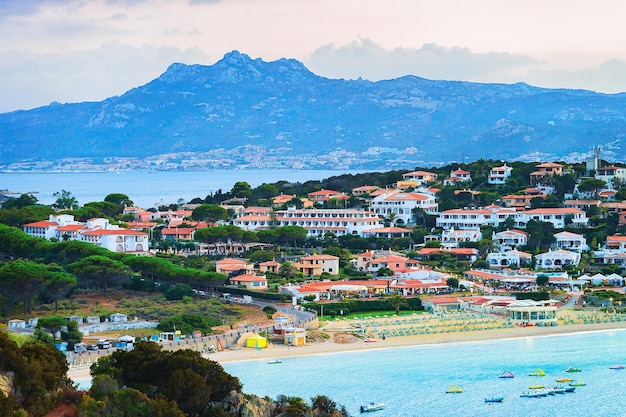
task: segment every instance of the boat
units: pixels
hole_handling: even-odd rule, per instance
[[[534,384],[529,385],[528,389],[537,390],[544,389],[545,387],[544,385],[538,384],[532,383]]]
[[[536,391],[531,391],[533,392],[525,392],[520,395],[520,397],[533,398],[538,398],[542,396],[546,396],[540,392]]]
[[[462,388],[455,384],[452,384],[448,390],[447,389],[446,393],[461,393],[463,392]]]
[[[535,368],[537,369],[533,372],[528,375],[530,376],[546,376],[545,371],[544,371],[540,368]]]
[[[585,386],[586,384],[582,381],[573,381],[569,383],[569,386],[574,387],[581,386]]]
[[[283,362],[277,359],[273,359],[275,360],[270,360],[266,362],[269,364],[279,364]]]
[[[499,402],[497,403],[503,402],[504,397],[491,397],[493,398],[488,398],[484,400],[486,404],[487,403],[492,403]]]
[[[625,368],[625,365],[619,363],[615,363],[609,367],[609,369],[620,370]]]
[[[569,382],[570,382],[574,379],[567,377],[563,377],[565,378],[558,378],[557,377],[556,382],[562,383]]]
[[[502,374],[497,377],[500,378],[505,379],[508,378],[514,378],[514,374],[511,371],[505,370]]]
[[[553,392],[556,394],[565,394],[566,392],[566,388],[562,386],[558,386],[553,388]]]
[[[566,393],[574,393],[576,388],[577,387],[575,387],[569,386],[571,387],[566,387],[565,390]]]
[[[377,403],[373,402],[370,402],[370,403],[363,405],[360,406],[360,410],[362,413],[365,412],[371,412],[380,410],[384,409],[384,403],[382,402]]]
[[[366,338],[365,337],[364,342],[369,343],[376,342],[376,340],[372,338]]]
[[[581,372],[581,369],[580,368],[570,367],[569,368],[565,370],[565,372],[572,373],[577,372]]]

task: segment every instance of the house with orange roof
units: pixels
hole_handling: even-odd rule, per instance
[[[530,181],[538,181],[542,180],[546,176],[563,176],[563,166],[556,163],[549,162],[547,163],[543,163],[535,166],[536,170],[530,174]]]
[[[225,258],[215,262],[216,272],[222,274],[229,275],[240,272],[247,274],[252,273],[254,269],[253,265],[244,259],[232,258]]]
[[[414,218],[413,209],[421,209],[430,214],[435,214],[438,210],[438,204],[434,196],[430,194],[414,192],[402,192],[393,190],[376,196],[371,199],[370,208],[372,211],[389,220],[393,219],[395,224],[403,224],[412,223]]]
[[[529,234],[526,232],[514,229],[510,230],[507,230],[499,232],[492,232],[492,241],[495,246],[496,244],[498,252],[503,252],[515,249],[519,246],[526,245],[528,241]]]
[[[471,262],[475,262],[478,258],[479,253],[477,249],[471,248],[421,248],[417,253],[418,260],[431,260],[436,259],[440,257],[445,254],[448,254],[460,260],[466,260]]]
[[[151,212],[138,207],[124,207],[123,211],[123,215],[132,214],[137,222],[148,222],[156,219],[155,214]]]
[[[51,214],[48,221],[31,223],[23,226],[26,234],[49,239],[53,237],[62,240],[78,240],[90,243],[107,249],[114,252],[129,253],[140,255],[147,255],[149,248],[148,234],[144,232],[122,228],[116,225],[111,225],[108,219],[96,218],[89,219],[85,222],[76,222],[73,215],[59,215]]]
[[[148,234],[144,232],[137,231],[119,228],[104,229],[97,228],[93,229],[86,229],[79,234],[79,240],[93,244],[107,249],[113,252],[134,254],[139,255],[147,255],[149,247]]]
[[[324,254],[315,254],[303,257],[297,262],[293,264],[296,268],[306,276],[320,276],[324,271],[332,275],[339,275],[339,258],[335,256]]]
[[[422,186],[428,183],[436,182],[437,178],[437,174],[435,173],[424,171],[414,171],[402,174],[403,180],[405,182],[412,182],[416,183],[416,186]]]
[[[471,182],[471,176],[470,172],[459,168],[458,169],[452,170],[449,177],[443,181],[444,186],[452,186],[456,185],[460,183]]]
[[[260,263],[259,264],[259,271],[262,273],[270,272],[271,273],[278,273],[280,268],[281,264],[274,260],[270,260],[272,261],[268,261]]]
[[[46,239],[57,238],[57,227],[77,224],[81,224],[74,220],[74,216],[66,214],[50,214],[48,220],[29,223],[22,226],[24,232],[29,235]]]
[[[270,198],[271,201],[273,206],[281,206],[293,200],[294,199],[298,199],[298,198],[295,194],[293,195],[285,194],[281,194],[277,196],[275,196]]]
[[[593,207],[599,208],[601,205],[601,201],[596,199],[570,199],[564,201],[563,206],[567,208],[576,208],[582,210],[587,210]]]
[[[610,185],[615,181],[623,182],[626,181],[626,168],[613,165],[603,167],[599,167],[596,171],[594,177],[596,179],[601,180]]]
[[[371,237],[380,238],[392,239],[402,237],[407,237],[411,235],[412,231],[413,230],[409,229],[398,227],[382,227],[384,228],[379,228],[367,230],[363,230],[363,237],[367,238]]]
[[[323,189],[309,193],[308,194],[308,199],[314,203],[319,203],[323,204],[333,198],[337,198],[342,197],[343,193],[333,190]]]
[[[376,275],[381,268],[386,268],[391,270],[395,275],[401,273],[407,272],[420,267],[419,262],[411,259],[404,256],[391,253],[386,254],[382,253],[370,257],[364,269]]]
[[[523,210],[531,207],[531,200],[538,198],[545,198],[536,195],[520,194],[514,194],[501,197],[501,201],[503,206],[507,208],[514,208],[519,210]]]
[[[577,227],[587,227],[588,223],[588,219],[584,211],[574,208],[537,208],[539,209],[528,210],[522,213],[523,214],[518,221],[519,227],[525,227],[526,223],[531,220],[535,220],[545,222],[552,223],[556,229],[563,229],[566,225],[566,220],[570,220],[573,225]]]
[[[252,274],[241,274],[229,278],[230,284],[236,286],[240,287],[244,287],[250,290],[266,290],[268,286],[266,277],[258,275]]]
[[[365,185],[364,186],[356,187],[351,190],[351,194],[355,196],[358,196],[369,195],[374,192],[381,189],[381,188],[377,186],[373,186]]]
[[[168,227],[161,230],[162,240],[190,241],[194,240],[195,228],[180,227],[176,227],[172,228]]]

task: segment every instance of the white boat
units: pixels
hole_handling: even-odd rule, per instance
[[[365,404],[360,406],[360,410],[362,413],[365,412],[369,412],[381,410],[384,408],[384,403],[382,402],[377,403],[373,402],[369,402],[371,403]]]
[[[612,365],[608,368],[611,369],[618,370],[625,369],[625,365],[618,363],[616,363]]]
[[[266,362],[269,364],[279,364],[283,362],[277,359],[273,359],[275,360],[270,360]]]

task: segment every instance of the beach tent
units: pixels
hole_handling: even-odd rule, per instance
[[[267,348],[267,339],[257,334],[252,335],[246,339],[246,347],[252,348],[256,348],[260,349],[263,348]]]

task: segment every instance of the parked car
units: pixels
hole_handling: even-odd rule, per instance
[[[99,345],[91,344],[89,345],[87,345],[86,348],[87,350],[94,351],[99,349],[98,346]]]
[[[74,346],[74,351],[75,353],[79,353],[86,352],[87,350],[87,345],[86,345],[83,343],[76,343]]]

